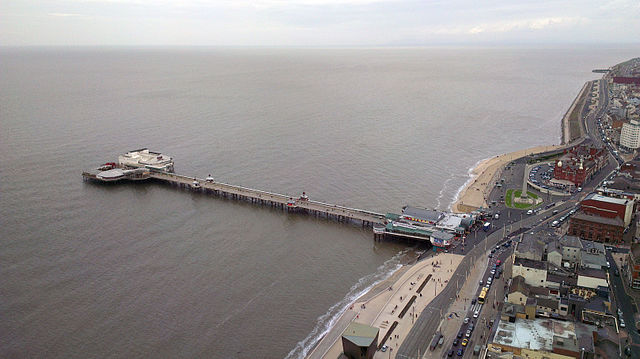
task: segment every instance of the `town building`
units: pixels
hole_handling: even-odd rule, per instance
[[[536,287],[546,287],[547,269],[547,262],[539,261],[523,258],[515,258],[512,268],[512,277],[522,276],[526,284]]]
[[[361,323],[351,322],[342,335],[343,353],[350,359],[372,359],[377,349],[379,329]]]
[[[594,339],[593,333],[597,331],[597,327],[583,323],[562,321],[548,318],[527,319],[517,318],[513,321],[500,320],[497,324],[497,329],[492,334],[488,348],[489,352],[495,353],[508,352],[523,358],[540,358],[567,359],[574,358],[578,359],[594,358],[595,354]]]
[[[620,198],[606,196],[596,193],[591,193],[585,197],[585,199],[581,201],[580,207],[582,211],[586,213],[608,218],[613,218],[618,217],[622,219],[625,227],[630,224],[634,206],[634,199]]]
[[[613,243],[617,244],[622,243],[625,226],[623,221],[620,217],[608,218],[579,211],[570,217],[568,234],[585,239],[607,243]]]
[[[636,118],[632,118],[628,123],[624,123],[622,126],[620,138],[620,145],[628,149],[633,150],[640,148],[640,122]]]
[[[520,242],[517,245],[515,249],[515,257],[520,258],[533,260],[540,261],[543,259],[543,255],[545,246],[544,242],[540,241],[536,236],[526,233],[522,235]]]
[[[598,171],[608,163],[608,156],[607,151],[603,148],[594,147],[586,145],[579,145],[569,149],[565,149],[562,157],[556,161],[554,169],[554,179],[572,182],[576,186],[582,186],[583,183],[588,180]]]
[[[640,289],[640,243],[633,243],[627,256],[627,279],[630,286],[635,289]]]

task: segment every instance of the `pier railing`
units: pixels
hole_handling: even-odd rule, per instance
[[[236,199],[245,200],[255,203],[265,204],[293,210],[305,210],[311,214],[322,215],[340,220],[351,220],[362,221],[362,225],[372,225],[376,223],[384,223],[385,219],[385,215],[380,213],[316,201],[298,198],[292,196],[218,182],[172,173],[162,172],[151,172],[151,178],[167,182],[171,184],[189,188],[196,191],[209,192],[226,197],[231,197]]]

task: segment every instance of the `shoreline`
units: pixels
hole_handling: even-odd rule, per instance
[[[340,339],[345,328],[353,321],[380,328],[379,337],[384,336],[392,323],[397,320],[398,324],[393,331],[393,339],[386,344],[396,349],[412,328],[414,318],[418,316],[439,293],[440,289],[447,283],[462,259],[461,255],[445,253],[435,254],[418,262],[405,264],[388,278],[375,286],[354,301],[351,306],[346,307],[329,331],[325,334],[305,357],[310,359],[331,358],[337,358],[342,351],[342,347]],[[403,318],[399,319],[398,314],[407,303],[412,295],[418,296],[413,305],[414,310],[409,312]],[[425,280],[430,275],[423,292],[417,293],[418,284]],[[395,357],[395,351],[384,354],[385,359],[388,355]],[[437,266],[432,265],[435,261],[439,262]]]
[[[582,121],[580,121],[580,130],[578,134],[573,134],[570,125],[570,118],[576,109],[576,107],[585,96],[590,87],[596,80],[585,82],[565,113],[561,119],[561,133],[560,144],[545,146],[538,146],[511,152],[484,159],[477,162],[474,167],[468,171],[470,177],[458,191],[454,197],[449,207],[449,210],[456,213],[467,213],[482,207],[487,208],[488,206],[486,199],[494,182],[499,178],[506,164],[512,161],[526,156],[569,147],[583,139],[583,135]]]
[[[517,159],[530,155],[561,149],[567,145],[549,145],[547,146],[539,146],[520,150],[484,159],[478,162],[469,172],[470,177],[467,181],[461,188],[450,206],[451,211],[457,213],[467,213],[482,207],[488,207],[486,200],[489,193],[492,188],[491,184],[495,182],[500,176],[506,164]]]
[[[404,264],[383,280],[374,285],[352,302],[350,307],[345,307],[308,352],[303,354],[305,358],[315,359],[328,357],[333,358],[342,352],[339,340],[345,328],[355,320],[381,329],[379,335],[385,336],[390,322],[399,320],[394,317],[394,312],[401,309],[402,295],[398,303],[398,293],[405,293],[406,298],[427,272],[430,268],[439,278],[435,277],[427,287],[434,287],[436,292],[439,284],[444,286],[464,256],[450,254],[438,253],[430,257]],[[561,135],[560,144],[536,146],[498,155],[480,160],[468,171],[469,178],[457,191],[449,207],[450,211],[456,213],[468,213],[480,208],[488,208],[487,198],[493,188],[492,184],[499,180],[507,164],[523,157],[570,147],[583,139],[581,132],[573,141],[568,119],[591,82],[587,81],[584,85],[561,120]],[[387,344],[391,347],[397,348],[412,328],[413,323],[402,323]],[[425,293],[424,298],[420,295],[419,314],[437,296]],[[433,261],[439,259],[444,268],[433,268]],[[468,287],[470,282],[465,280],[463,287]],[[407,283],[410,279],[416,279],[416,282]],[[396,357],[390,349],[389,356]],[[409,291],[403,286],[410,286]],[[406,322],[406,318],[398,321]],[[429,268],[429,258],[432,260]],[[414,313],[411,313],[412,322]],[[394,308],[390,306],[397,303]]]

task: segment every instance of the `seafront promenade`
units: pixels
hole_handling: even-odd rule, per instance
[[[386,289],[369,298],[360,298],[346,310],[336,324],[307,357],[314,359],[327,358],[337,358],[342,351],[341,334],[351,321],[366,324],[380,329],[379,338],[379,346],[386,345],[390,348],[387,353],[377,352],[376,357],[393,358],[410,331],[416,320],[431,301],[453,280],[452,275],[464,257],[460,255],[440,252],[411,266],[393,283]],[[459,278],[455,278],[458,283],[453,283],[455,289],[456,285],[462,286],[462,282]],[[445,313],[438,313],[438,318],[442,318]]]

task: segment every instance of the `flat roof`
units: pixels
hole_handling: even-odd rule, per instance
[[[572,219],[581,220],[597,223],[604,224],[612,225],[620,227],[624,227],[624,222],[619,217],[611,218],[603,217],[595,215],[590,215],[580,211],[573,215]]]
[[[530,268],[539,269],[546,269],[546,262],[542,261],[533,260],[524,258],[516,258],[514,262],[514,265],[519,265]]]
[[[535,350],[541,350],[549,352],[553,351],[554,338],[558,338],[570,340],[576,340],[575,326],[573,322],[568,322],[545,318],[540,318],[532,320],[526,319],[516,318],[513,323],[507,321],[499,320],[497,329],[493,338],[493,343],[517,348]]]
[[[378,335],[379,329],[374,327],[359,323],[355,322],[351,322],[345,330],[341,336],[360,347],[368,347],[371,345]]]
[[[435,222],[439,221],[443,215],[441,212],[424,208],[409,206],[404,206],[402,212],[403,215],[419,219]]]
[[[615,204],[625,205],[628,201],[628,199],[623,199],[611,197],[604,196],[596,193],[591,193],[584,199],[587,200],[593,200],[610,203]]]

